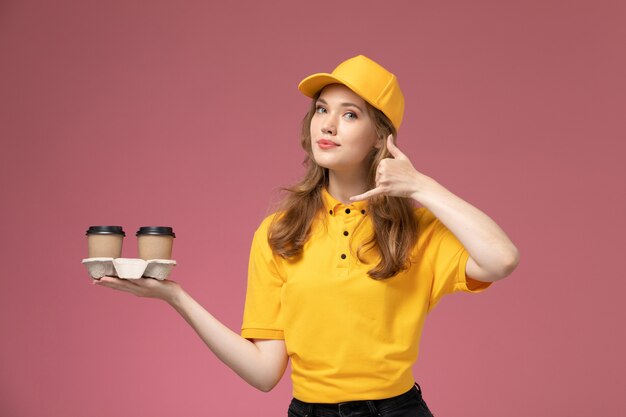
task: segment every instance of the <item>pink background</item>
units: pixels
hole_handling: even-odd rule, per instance
[[[511,276],[479,296],[460,294],[444,299],[427,321],[415,374],[436,416],[624,416],[626,376],[623,295],[625,183],[626,7],[622,1],[322,1],[310,2],[100,1],[68,0],[48,2],[5,0],[0,4],[0,167],[3,271],[0,292],[0,415],[5,416],[285,416],[292,389],[288,373],[272,393],[257,392],[217,360],[182,319],[168,305],[93,286],[80,260],[86,256],[85,228],[94,224],[120,224],[127,232],[123,256],[136,257],[134,233],[140,225],[172,225],[176,230],[174,278],[213,314],[237,332],[241,323],[249,245],[254,230],[270,209],[279,187],[299,179],[303,155],[298,144],[299,124],[309,101],[296,90],[297,83],[312,72],[329,71],[343,59],[362,53],[384,64],[398,75],[408,103],[398,143],[418,169],[493,217],[520,249],[523,261]]]

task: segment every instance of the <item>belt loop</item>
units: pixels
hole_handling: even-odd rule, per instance
[[[422,392],[420,385],[416,382],[415,383],[416,388],[417,386],[418,391],[420,394],[421,396]]]
[[[369,400],[365,402],[366,403],[368,407],[370,412],[373,414],[375,413],[376,416],[381,416],[381,415],[378,411],[378,410],[373,401]]]
[[[310,402],[307,406],[307,413],[305,415],[309,417],[313,417],[315,415],[314,412],[314,405],[311,403]]]

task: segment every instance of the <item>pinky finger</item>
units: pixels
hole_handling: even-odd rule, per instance
[[[355,201],[364,200],[383,193],[382,189],[377,187],[362,194],[356,196],[350,197],[350,201]]]

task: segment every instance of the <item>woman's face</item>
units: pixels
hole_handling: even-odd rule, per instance
[[[370,161],[368,157],[374,147],[379,147],[381,144],[376,134],[374,120],[371,119],[364,100],[346,86],[339,84],[331,84],[323,89],[316,103],[316,110],[311,120],[311,144],[314,158],[317,164],[325,168],[338,172],[368,172]]]

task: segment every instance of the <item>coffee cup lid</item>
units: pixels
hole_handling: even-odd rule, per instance
[[[172,227],[156,226],[143,226],[136,232],[136,236],[143,235],[162,235],[171,236],[174,238],[176,237]]]
[[[86,231],[86,235],[95,234],[115,234],[125,236],[125,232],[124,232],[122,227],[120,226],[90,226],[88,230]]]

